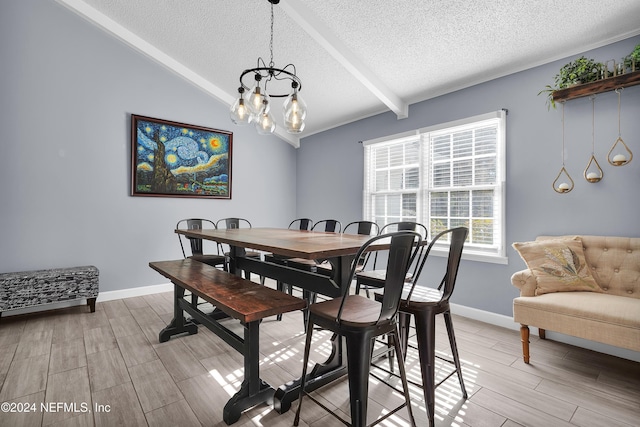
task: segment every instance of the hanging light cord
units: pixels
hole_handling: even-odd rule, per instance
[[[565,103],[566,102],[562,101],[562,165],[564,168],[565,164],[564,156],[565,150]]]
[[[592,156],[594,155],[595,149],[595,95],[591,95],[592,105]]]
[[[618,88],[614,91],[618,94],[618,119],[619,131],[619,135],[617,136],[621,137],[621,91],[624,89],[622,88]]]

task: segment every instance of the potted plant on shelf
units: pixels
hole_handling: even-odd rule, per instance
[[[624,58],[624,66],[627,72],[640,71],[640,44],[638,44],[631,53]]]
[[[553,99],[553,92],[557,90],[564,89],[574,85],[586,83],[594,81],[598,79],[602,70],[603,64],[582,56],[564,65],[554,79],[555,86],[548,85],[537,94],[547,93],[547,106],[555,108],[555,103]]]

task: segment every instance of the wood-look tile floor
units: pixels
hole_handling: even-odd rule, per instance
[[[2,318],[0,322],[0,395],[0,426],[223,426],[222,409],[227,400],[238,390],[243,374],[242,357],[211,332],[201,326],[198,334],[173,338],[167,343],[158,343],[158,333],[172,318],[172,292],[98,303],[94,314],[82,306],[35,314]],[[454,315],[454,324],[469,398],[463,400],[455,375],[436,390],[436,424],[443,426],[585,426],[640,426],[640,364],[532,336],[532,364],[522,363],[519,333]],[[301,313],[290,313],[280,323],[271,317],[261,324],[261,378],[273,385],[284,384],[301,374],[304,336]],[[244,412],[236,426],[289,426],[293,424],[295,401],[291,410],[281,415],[265,404]],[[398,393],[371,376],[368,417],[370,422],[403,398]],[[316,393],[326,404],[347,418],[349,411],[348,387],[344,379]],[[328,427],[343,425],[306,398],[302,410],[301,426]],[[316,332],[312,360],[321,362],[329,355],[330,347],[327,333]],[[418,425],[427,425],[422,389],[411,386],[413,408]],[[439,318],[436,352],[443,355],[450,353],[444,325]],[[411,351],[406,359],[410,378],[419,382],[420,374],[416,351]],[[389,426],[407,426],[407,411],[403,409],[382,424]],[[444,378],[450,365],[438,362],[438,377]],[[228,326],[240,328],[233,321]]]

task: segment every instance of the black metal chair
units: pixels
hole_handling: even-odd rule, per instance
[[[370,296],[370,288],[378,289],[382,287],[384,283],[384,278],[385,271],[377,269],[376,270],[378,255],[376,252],[374,259],[372,270],[358,272],[356,276],[356,294],[359,294],[363,287],[368,298]],[[390,231],[394,231],[407,230],[419,232],[426,241],[428,234],[428,229],[422,224],[411,221],[404,221],[400,222],[392,222],[382,227],[380,234],[386,233]],[[419,261],[423,253],[424,248],[422,248],[413,268],[408,274],[408,279],[416,274],[419,263]]]
[[[224,229],[253,228],[249,220],[242,218],[229,217],[221,219],[216,222],[216,227],[219,229]],[[261,252],[246,250],[246,257],[261,259]],[[228,264],[230,257],[230,251],[222,249],[221,250],[225,255]],[[245,271],[245,278],[249,281],[251,278],[251,274],[249,271]],[[222,244],[218,243],[221,248],[223,248]]]
[[[434,426],[435,394],[435,389],[450,377],[456,373],[460,383],[463,399],[468,397],[464,384],[451,316],[449,301],[454,289],[464,244],[468,234],[468,229],[463,226],[440,232],[430,243],[425,252],[415,278],[412,283],[405,283],[405,288],[400,304],[399,324],[404,357],[408,348],[409,327],[412,314],[415,322],[417,345],[421,369],[422,384],[430,427]],[[415,285],[429,257],[433,245],[448,238],[450,242],[446,270],[436,289]],[[435,319],[437,314],[443,314],[450,344],[453,360],[440,357],[435,355]],[[437,384],[435,384],[435,357],[455,365],[455,370]],[[429,268],[428,275],[436,280],[439,276]],[[376,295],[376,300],[381,300],[382,296]]]
[[[364,256],[373,244],[379,243],[383,239],[390,239],[390,246],[382,297],[382,302],[357,295],[350,295],[348,286],[343,292],[343,296],[310,305],[307,326],[303,365],[300,388],[300,399],[294,421],[295,426],[299,425],[302,400],[306,396],[347,425],[366,426],[368,399],[368,382],[374,338],[383,335],[389,335],[393,341],[403,387],[405,402],[398,407],[390,410],[373,424],[383,421],[406,405],[412,425],[415,425],[399,338],[397,314],[405,276],[408,268],[418,252],[422,239],[418,232],[401,231],[374,237],[365,243],[359,250],[353,262],[350,274],[354,278],[358,264],[357,260]],[[343,337],[346,341],[351,420],[351,425],[305,391],[306,377],[314,325],[332,332]]]
[[[215,246],[215,253],[204,254],[203,239],[188,237],[181,234],[178,234],[179,241],[184,258],[190,258],[215,267],[221,267],[226,270],[226,256],[220,253],[218,245]],[[187,229],[191,230],[195,229],[199,230],[205,228],[217,229],[216,224],[211,220],[199,218],[192,218],[188,219],[183,219],[178,222],[175,229]],[[187,255],[187,251],[185,251],[185,243],[189,243],[188,247],[191,251],[191,255]],[[184,238],[187,242],[182,242]]]

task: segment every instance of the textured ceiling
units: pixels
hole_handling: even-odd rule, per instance
[[[290,135],[279,128],[277,134],[295,146],[299,146],[299,138],[385,111],[393,111],[400,118],[407,116],[408,105],[640,34],[640,0],[620,0],[604,3],[600,0],[450,0],[446,1],[402,0],[282,0],[274,9],[274,63],[281,67],[293,62],[303,83],[301,94],[309,107],[304,134]],[[255,66],[258,56],[269,61],[270,3],[265,0],[56,0],[192,81],[229,106],[236,96],[240,71]],[[273,110],[277,123],[282,123],[280,101],[274,101]]]

